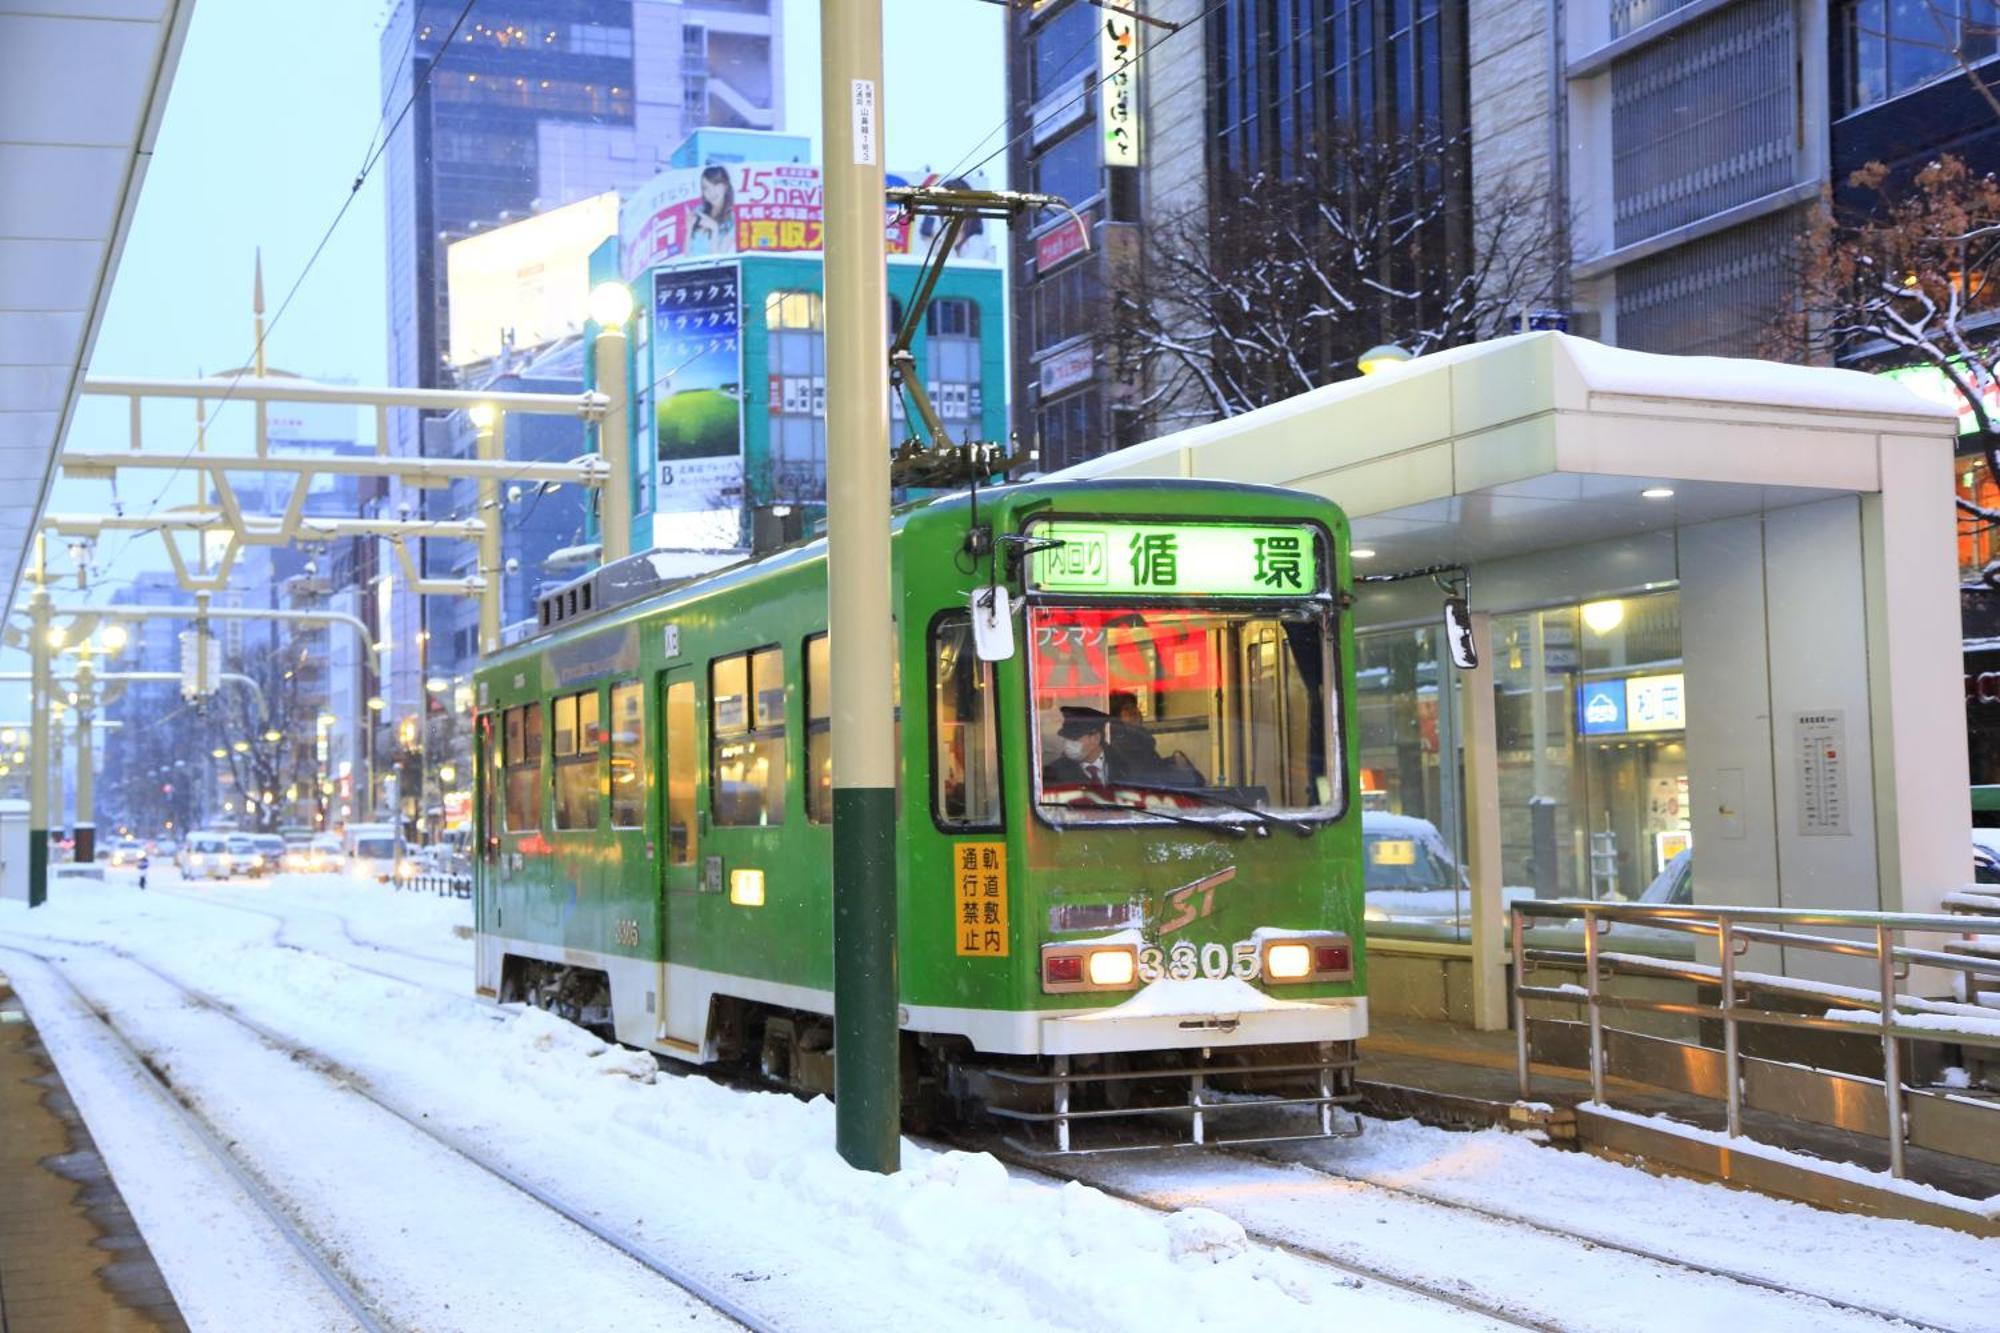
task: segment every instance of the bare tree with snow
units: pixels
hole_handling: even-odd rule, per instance
[[[1375,344],[1392,342],[1418,354],[1506,332],[1508,317],[1544,299],[1556,249],[1545,200],[1521,190],[1469,199],[1470,175],[1460,141],[1436,137],[1350,138],[1323,139],[1288,175],[1218,176],[1204,209],[1150,224],[1137,264],[1114,274],[1107,304],[1107,343],[1127,389],[1123,408],[1137,416],[1140,436],[1168,410],[1213,418],[1230,416],[1356,374],[1355,358]]]
[[[1876,370],[1919,365],[1936,370],[1954,387],[1973,428],[1961,444],[1983,452],[1991,476],[2000,479],[2000,438],[1994,431],[2000,397],[2000,178],[1972,171],[1959,159],[1946,154],[1903,179],[1878,162],[1852,173],[1844,193],[1828,193],[1799,243],[1799,304],[1775,329],[1768,351],[1788,359],[1863,362]],[[1959,498],[1961,523],[1976,528],[2000,525],[2000,510]],[[2000,571],[1989,567],[1990,582]]]

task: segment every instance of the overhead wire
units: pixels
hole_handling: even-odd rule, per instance
[[[379,117],[370,137],[371,146],[340,205],[264,328],[246,363],[236,370],[206,421],[211,428],[224,407],[233,399],[237,388],[253,366],[305,282],[317,264],[372,171],[390,147],[394,137],[429,84],[478,0],[464,0],[450,29],[439,46],[437,54],[424,69],[386,132],[382,131]],[[167,477],[148,510],[155,511],[195,453],[197,445],[191,444]],[[135,529],[110,559],[114,563],[140,537],[160,531],[156,528]],[[413,0],[411,48],[419,20],[420,0]]]

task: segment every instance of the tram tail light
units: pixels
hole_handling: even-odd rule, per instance
[[[1297,938],[1267,939],[1263,947],[1262,976],[1266,983],[1301,983],[1350,979],[1353,973],[1353,953],[1351,943],[1346,936],[1333,932],[1304,932]]]
[[[1081,983],[1084,959],[1081,954],[1047,956],[1044,960],[1044,981],[1052,984]]]
[[[1042,979],[1044,993],[1088,992],[1132,989],[1137,983],[1137,953],[1134,944],[1111,945],[1044,945],[1042,952]]]

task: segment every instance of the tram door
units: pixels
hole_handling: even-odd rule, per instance
[[[657,1024],[663,1036],[666,1028],[666,962],[676,953],[675,920],[691,921],[699,883],[700,825],[697,796],[698,776],[701,759],[695,666],[669,668],[661,677],[661,750],[658,788],[662,805],[660,827],[663,833],[659,900],[661,956]]]

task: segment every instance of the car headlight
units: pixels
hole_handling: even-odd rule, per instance
[[[1135,945],[1043,945],[1041,958],[1043,990],[1047,993],[1061,993],[1131,989],[1137,982],[1137,957]]]

